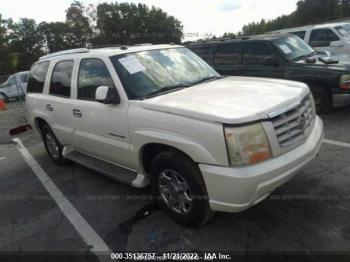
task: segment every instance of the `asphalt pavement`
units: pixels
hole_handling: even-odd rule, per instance
[[[208,224],[200,228],[188,228],[177,225],[153,205],[149,188],[137,189],[110,179],[76,164],[60,167],[51,162],[39,137],[31,130],[17,136],[43,171],[72,206],[69,210],[74,209],[111,251],[147,251],[152,252],[189,251],[268,252],[301,252],[323,254],[331,252],[339,253],[350,250],[350,131],[350,107],[335,110],[322,117],[325,125],[325,137],[332,142],[323,144],[319,156],[299,172],[299,174],[277,190],[263,202],[244,212],[236,214],[217,213]],[[57,201],[40,181],[37,175],[30,167],[8,133],[9,129],[25,123],[24,111],[19,102],[8,103],[8,110],[0,113],[0,252],[50,252],[91,251],[91,247],[57,203]],[[343,142],[343,145],[331,144],[335,141]]]

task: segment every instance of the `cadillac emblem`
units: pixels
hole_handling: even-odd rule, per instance
[[[306,125],[306,119],[303,113],[302,115],[300,115],[297,121],[298,121],[298,127],[300,130],[304,130]]]

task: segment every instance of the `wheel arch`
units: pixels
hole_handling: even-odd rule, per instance
[[[144,130],[134,134],[133,138],[134,142],[134,146],[138,156],[139,165],[143,171],[147,174],[150,164],[156,155],[164,151],[169,150],[175,151],[183,155],[189,159],[196,163],[203,163],[207,164],[220,165],[225,164],[225,160],[221,160],[216,159],[214,154],[213,154],[204,146],[186,137],[171,133],[153,130]]]
[[[141,166],[144,172],[148,173],[151,164],[155,157],[161,153],[167,151],[172,151],[182,155],[187,158],[194,162],[196,162],[187,154],[179,149],[175,147],[164,144],[158,143],[147,143],[149,144],[145,144],[140,150],[139,154]]]
[[[41,117],[36,117],[34,120],[34,125],[36,130],[41,134],[42,134],[42,128],[46,125],[50,126],[49,125],[48,122],[44,119]]]
[[[4,92],[0,92],[0,95],[3,95],[4,96],[6,101],[8,101],[9,98],[8,97]]]

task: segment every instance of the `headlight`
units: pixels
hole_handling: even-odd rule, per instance
[[[265,132],[261,124],[257,123],[252,125],[243,127],[239,127],[225,128],[225,134],[230,164],[233,166],[251,165],[268,159],[272,157],[272,152]]]
[[[340,79],[340,82],[339,87],[342,89],[350,89],[350,74],[346,74],[348,75],[342,75]]]

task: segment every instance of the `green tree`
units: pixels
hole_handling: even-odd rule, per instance
[[[182,36],[182,26],[181,22],[172,16],[168,15],[160,9],[155,7],[149,8],[145,4],[121,3],[104,3],[97,6],[96,19],[96,30],[97,34],[94,40],[95,44],[103,45],[108,44],[133,44],[145,42],[156,43],[167,43],[171,42],[180,43]]]
[[[257,23],[250,23],[244,26],[241,33],[246,34],[258,34],[280,29],[307,25],[311,24],[322,23],[334,20],[339,18],[343,18],[350,17],[350,0],[301,0],[297,2],[296,10],[289,15],[280,16],[275,19],[267,21],[263,19]]]
[[[19,20],[19,22],[12,25],[11,27],[11,31],[9,35],[10,41],[10,49],[14,54],[16,59],[15,70],[18,71],[29,70],[30,67],[43,53],[42,47],[44,38],[42,36],[39,31],[35,20],[31,19],[24,18]]]
[[[11,24],[11,21],[3,19],[1,13],[0,16],[0,76],[2,75],[6,75],[12,73],[13,69],[13,60],[11,56],[9,45],[8,28],[9,24]]]
[[[48,52],[50,53],[59,51],[72,48],[69,39],[71,39],[70,31],[69,27],[67,23],[59,22],[54,22],[50,23],[42,22],[39,26],[39,30],[41,33],[45,38],[45,42],[44,49]]]
[[[88,46],[92,38],[93,32],[91,21],[89,17],[92,7],[93,6],[85,7],[80,1],[74,1],[71,5],[66,12],[66,23],[69,28],[66,28],[67,32],[67,37],[66,41],[69,43],[68,45],[73,48],[84,47]]]

